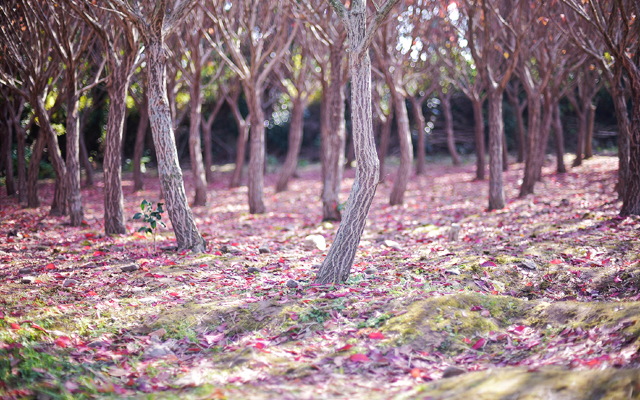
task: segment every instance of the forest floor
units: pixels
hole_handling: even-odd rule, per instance
[[[302,167],[287,192],[274,194],[275,173],[266,175],[266,215],[249,215],[245,187],[227,190],[229,172],[218,170],[215,183],[209,185],[209,206],[192,208],[209,246],[205,255],[176,254],[170,228],[159,230],[155,249],[152,238],[136,232],[143,225],[131,219],[144,199],[159,202],[159,182],[147,175],[145,191],[133,194],[130,174],[123,176],[128,235],[103,235],[102,181],[83,191],[86,225],[71,228],[64,217],[48,217],[48,206],[23,210],[11,199],[0,197],[0,398],[105,398],[248,399],[580,399],[624,399],[640,397],[639,345],[640,325],[640,218],[619,218],[620,203],[615,193],[617,158],[597,156],[559,176],[549,162],[533,196],[517,199],[523,165],[512,165],[505,175],[507,208],[487,213],[488,182],[475,182],[472,162],[455,168],[447,162],[429,163],[426,176],[411,178],[403,206],[388,206],[395,166],[379,187],[348,283],[334,287],[313,286],[313,277],[326,252],[304,243],[307,235],[322,235],[330,246],[339,224],[321,222],[319,166]],[[44,205],[50,204],[53,187],[51,182],[40,185]],[[343,188],[344,201],[353,182],[354,170],[346,170]],[[460,224],[459,241],[448,241],[451,223]],[[190,172],[184,172],[190,198],[193,187]]]

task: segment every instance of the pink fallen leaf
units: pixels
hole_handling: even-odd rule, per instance
[[[353,345],[349,344],[346,345],[337,349],[336,351],[338,352],[347,350],[353,347]]]
[[[357,354],[353,354],[350,356],[350,360],[353,362],[366,362],[370,361],[368,357],[366,355],[359,353],[355,353]]]
[[[179,297],[179,294],[175,292],[171,292],[170,294],[169,292],[169,295],[175,297]]]
[[[467,344],[471,344],[471,340],[467,338],[465,338],[464,337],[463,342]]]
[[[479,311],[483,310],[483,307],[476,305],[472,307],[471,306],[470,311]]]
[[[260,342],[258,342],[253,346],[256,348],[260,349],[264,349],[266,347],[264,343]]]
[[[559,259],[555,259],[550,262],[552,264],[561,264],[563,261]]]
[[[79,387],[80,386],[71,381],[66,381],[68,382],[65,382],[64,386],[68,391],[72,392],[78,389]]]
[[[55,265],[53,263],[49,263],[51,264],[48,264],[45,268],[49,270],[51,270],[55,269]]]
[[[496,265],[495,263],[490,261],[487,261],[483,263],[479,266],[484,267],[495,267]]]
[[[17,330],[21,329],[21,326],[19,324],[15,323],[11,323],[10,325],[12,329]]]
[[[411,375],[415,378],[419,378],[421,375],[421,370],[418,368],[413,368],[411,371]]]
[[[480,314],[482,315],[480,316],[486,317],[490,317],[491,315],[489,310],[482,310]]]
[[[38,325],[34,323],[31,324],[32,328],[39,330],[46,333],[47,331],[45,329]]]
[[[481,338],[476,341],[476,342],[472,347],[472,349],[477,350],[483,347],[486,343],[486,339],[482,338]]]
[[[369,338],[371,339],[375,339],[380,340],[385,338],[383,334],[380,332],[373,332],[369,334]]]
[[[66,336],[59,336],[54,342],[57,346],[65,348],[69,346],[71,343],[70,339]]]
[[[615,278],[614,276],[614,282],[618,283],[621,282],[622,282],[622,278],[621,280],[617,275]]]

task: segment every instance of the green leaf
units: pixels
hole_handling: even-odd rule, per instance
[[[146,228],[146,233],[153,233],[153,232],[150,228]]]
[[[143,227],[142,227],[138,229],[138,232],[147,232],[145,231],[149,228]]]
[[[152,229],[156,229],[156,221],[154,220],[153,219],[150,223]]]
[[[138,219],[142,218],[143,214],[141,213],[136,213],[133,217],[133,219]]]
[[[166,224],[163,222],[159,222],[162,226],[166,228]]]

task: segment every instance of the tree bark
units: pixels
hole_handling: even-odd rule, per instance
[[[79,131],[79,97],[77,89],[77,74],[75,66],[71,64],[67,71],[67,107],[66,130],[66,158],[65,162],[66,170],[66,181],[67,203],[71,226],[81,226],[84,216],[82,201],[80,178]]]
[[[177,244],[179,250],[190,250],[194,252],[204,252],[207,244],[198,231],[191,211],[188,204],[183,182],[182,171],[179,164],[165,82],[166,78],[166,61],[167,55],[163,45],[162,32],[154,32],[146,41],[148,60],[147,68],[149,93],[148,99],[150,124],[158,158],[158,172],[168,212],[176,237]]]
[[[344,218],[340,225],[334,241],[314,281],[322,284],[339,283],[348,279],[353,261],[365,226],[368,213],[373,200],[379,179],[379,163],[376,153],[375,142],[372,129],[371,88],[371,62],[367,51],[361,57],[361,62],[356,62],[358,55],[351,53],[350,61],[352,96],[352,121],[356,159],[357,163],[355,180],[348,198]],[[366,22],[366,8],[353,10],[357,4],[363,7],[362,3],[353,3],[350,18],[350,22],[356,27],[350,29],[349,42],[352,49],[356,48],[363,39]]]
[[[36,208],[40,206],[41,202],[38,193],[38,183],[40,164],[46,143],[46,132],[40,127],[38,136],[34,144],[28,168],[27,177],[27,208]]]
[[[140,105],[139,110],[140,116],[139,123],[137,128],[136,137],[134,148],[133,163],[134,192],[141,191],[144,187],[144,182],[142,177],[141,162],[144,151],[144,145],[146,134],[149,124],[148,103],[146,90],[143,94],[143,99]]]
[[[281,192],[287,189],[288,182],[295,172],[298,162],[298,158],[302,142],[303,134],[303,124],[304,110],[306,106],[305,102],[298,96],[292,100],[291,120],[289,128],[288,147],[286,158],[276,185],[276,192]]]
[[[237,103],[238,99],[237,92],[227,99],[233,113],[238,129],[238,135],[236,148],[235,167],[230,182],[230,188],[235,188],[240,186],[246,155],[246,146],[249,136],[249,125],[246,120],[242,117]]]
[[[323,221],[341,221],[341,214],[338,208],[340,187],[344,170],[345,138],[345,96],[342,83],[341,71],[342,59],[341,44],[330,46],[330,59],[331,67],[328,99],[329,103],[329,128],[324,132],[327,136],[321,139],[327,143],[323,146],[324,152],[324,174],[322,197],[323,211]]]
[[[526,151],[527,157],[525,163],[525,167],[522,185],[521,185],[519,197],[523,197],[534,192],[534,187],[536,180],[536,173],[537,159],[540,155],[536,150],[537,143],[540,139],[541,134],[540,129],[541,100],[537,93],[528,93],[528,133],[526,143]]]
[[[424,175],[426,171],[426,160],[425,151],[426,143],[425,120],[422,109],[422,101],[421,103],[417,97],[411,96],[412,108],[417,128],[417,156],[416,175]],[[382,170],[382,162],[381,164],[381,172]]]
[[[477,101],[472,99],[472,102],[474,114],[474,130],[475,136],[476,158],[476,180],[485,180],[485,149],[484,126],[484,122],[482,108],[482,101]]]
[[[536,181],[541,181],[542,175],[542,169],[546,156],[546,152],[553,119],[553,106],[552,97],[549,93],[543,92],[543,107],[542,118],[538,140],[536,144],[536,155],[535,164],[536,162],[535,177]]]
[[[447,138],[447,144],[448,150],[452,158],[453,165],[460,165],[460,160],[455,145],[455,141],[453,128],[453,124],[451,110],[451,92],[449,89],[445,94],[441,87],[439,89],[440,98],[442,103],[443,114],[445,122],[445,130]]]
[[[562,122],[560,112],[560,107],[558,99],[554,99],[553,112],[553,127],[555,135],[556,152],[557,162],[557,173],[566,173],[566,168],[564,162],[564,142]]]
[[[204,147],[204,153],[205,175],[208,183],[212,183],[214,179],[212,168],[213,163],[212,156],[212,125],[214,120],[225,101],[224,96],[220,96],[210,116],[206,120],[203,115],[201,125]]]
[[[592,147],[593,135],[595,120],[595,116],[596,104],[590,103],[587,108],[586,125],[585,145],[584,150],[584,159],[590,159],[593,155],[593,151]]]
[[[506,133],[503,128],[502,141],[502,147],[503,167],[503,171],[508,171],[508,147],[507,142]]]
[[[502,138],[504,129],[502,109],[502,93],[495,90],[489,90],[488,96],[489,114],[489,147],[490,167],[489,190],[489,198],[488,211],[505,208],[505,198],[503,186],[503,167],[502,148],[503,140]]]
[[[520,163],[524,162],[525,158],[526,145],[525,132],[523,113],[525,106],[520,104],[518,93],[519,83],[517,83],[516,90],[512,90],[508,87],[506,91],[508,99],[513,109],[516,116],[517,126],[517,130],[516,132],[518,144],[517,153],[517,162]]]
[[[85,187],[93,187],[94,181],[94,172],[93,167],[89,159],[86,145],[84,137],[84,133],[79,134],[80,150],[80,161],[81,161],[86,174],[85,181]]]
[[[616,88],[612,91],[618,127],[618,152],[619,162],[617,190],[620,199],[626,198],[626,190],[629,177],[629,170],[630,146],[629,142],[630,132],[630,123],[627,109],[626,98],[619,82],[616,82]]]
[[[620,215],[640,215],[640,106],[640,69],[638,66],[625,59],[625,68],[629,76],[629,80],[631,84],[631,94],[633,103],[631,128],[629,133],[629,174],[627,180],[626,191]]]
[[[200,59],[195,62],[195,70],[194,77],[191,87],[190,127],[189,132],[189,147],[191,163],[191,168],[194,176],[195,186],[194,206],[204,206],[207,201],[207,188],[205,172],[202,156],[202,152],[200,136],[201,112],[202,95],[201,91],[200,68]]]
[[[575,158],[572,165],[575,167],[582,165],[583,156],[583,152],[586,133],[586,115],[577,111],[578,115],[578,130],[576,151]]]
[[[14,128],[16,129],[17,143],[17,170],[19,203],[22,204],[27,203],[27,195],[26,162],[25,154],[26,144],[26,131],[20,127],[19,116],[17,122],[14,118]]]
[[[380,175],[379,179],[382,180],[384,179],[385,167],[385,162],[388,150],[392,124],[394,117],[394,111],[393,102],[389,102],[389,113],[386,117],[382,124],[381,131],[380,139],[380,143],[378,151],[379,167]]]
[[[404,95],[399,91],[392,89],[392,94],[394,98],[394,107],[396,111],[397,119],[396,117],[400,147],[400,163],[396,177],[394,181],[394,185],[390,197],[390,205],[397,205],[403,204],[405,191],[410,177],[413,164],[413,148],[411,140],[411,136],[407,109]]]
[[[16,188],[14,178],[13,168],[12,153],[12,139],[13,133],[12,124],[8,117],[5,120],[6,129],[4,134],[3,147],[3,155],[5,167],[6,175],[5,185],[6,185],[7,196],[11,197],[16,195]],[[12,104],[8,104],[7,107],[12,107]]]
[[[264,201],[264,176],[265,154],[265,139],[264,112],[262,108],[261,94],[261,88],[250,87],[246,84],[245,93],[247,96],[251,125],[250,129],[249,152],[248,181],[248,194],[249,212],[252,214],[262,214],[266,212]]]

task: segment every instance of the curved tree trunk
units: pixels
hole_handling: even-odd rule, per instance
[[[344,169],[345,149],[345,95],[343,86],[341,81],[342,59],[341,45],[335,45],[330,48],[330,60],[331,64],[328,100],[329,100],[329,126],[326,132],[326,140],[327,144],[323,147],[325,151],[324,158],[324,175],[322,196],[323,212],[323,221],[341,221],[341,214],[339,210],[339,193]],[[352,97],[352,105],[354,100]]]
[[[536,176],[537,158],[541,156],[536,150],[537,143],[540,139],[541,134],[540,127],[541,105],[539,96],[535,94],[528,96],[528,133],[526,143],[526,159],[523,179],[520,190],[519,197],[523,197],[534,192],[534,187],[536,180]]]
[[[332,245],[316,276],[315,282],[320,284],[339,283],[348,279],[353,261],[365,226],[368,213],[373,200],[379,179],[379,165],[372,128],[371,91],[371,64],[369,54],[365,52],[359,65],[354,62],[355,55],[350,55],[350,65],[352,84],[352,122],[357,165],[356,170],[356,176],[348,199],[344,216]],[[366,18],[363,11],[360,18]],[[351,35],[351,40],[358,40]]]
[[[144,183],[142,177],[141,160],[144,152],[144,145],[147,129],[149,124],[148,103],[146,91],[143,95],[143,99],[140,105],[140,116],[139,123],[137,128],[136,137],[134,148],[133,163],[134,191],[135,192],[142,190],[144,186]]]
[[[489,194],[489,198],[488,211],[505,208],[505,198],[503,186],[503,164],[502,151],[504,124],[503,126],[502,103],[502,93],[494,90],[491,90],[488,96],[489,114],[489,155],[490,159]]]
[[[584,159],[590,159],[593,155],[592,143],[594,130],[596,105],[591,103],[587,106],[586,127],[585,143],[584,152]]]
[[[36,208],[40,206],[41,202],[38,193],[38,182],[40,166],[44,149],[46,145],[46,132],[41,127],[39,130],[38,136],[33,146],[31,157],[29,163],[27,174],[27,208]]]
[[[485,180],[485,149],[484,126],[484,122],[482,110],[482,102],[480,101],[472,100],[474,115],[474,130],[475,136],[476,158],[476,180]]]
[[[250,114],[251,127],[250,127],[249,150],[248,183],[248,194],[249,212],[252,214],[261,214],[266,212],[264,201],[264,178],[265,156],[265,147],[264,112],[262,108],[261,95],[261,88],[255,88],[243,82],[245,93]]]
[[[66,158],[65,162],[66,170],[66,181],[67,203],[71,226],[81,226],[84,216],[82,201],[80,178],[79,129],[79,98],[76,87],[77,86],[75,73],[76,69],[73,65],[68,71],[67,93],[66,146]]]
[[[207,189],[204,164],[203,164],[200,134],[201,112],[202,95],[200,86],[201,84],[200,76],[201,72],[199,66],[199,60],[196,64],[196,69],[191,88],[190,126],[189,133],[189,147],[191,164],[191,168],[194,176],[195,188],[194,206],[204,206],[207,201]]]
[[[85,171],[86,176],[85,179],[85,187],[93,187],[94,181],[94,172],[93,167],[89,159],[86,145],[83,132],[79,134],[80,153],[80,160]]]
[[[298,162],[298,158],[302,142],[303,134],[303,124],[304,110],[306,106],[305,102],[299,97],[293,99],[291,114],[291,120],[289,128],[288,147],[286,158],[276,185],[276,192],[281,192],[287,189],[288,182],[295,172]]]
[[[390,205],[396,205],[402,204],[404,200],[404,194],[410,177],[413,164],[413,149],[409,124],[407,108],[404,95],[398,91],[392,90],[394,93],[394,107],[396,111],[397,119],[398,134],[400,143],[400,163],[396,177],[394,181],[394,185],[390,197]]]
[[[564,142],[562,122],[560,112],[559,99],[554,99],[553,112],[553,127],[555,135],[556,152],[557,162],[557,173],[566,173],[566,168],[564,162]]]
[[[422,103],[415,97],[411,96],[412,108],[417,129],[417,154],[416,175],[423,175],[426,171],[426,162],[425,149],[426,145],[425,120],[422,109]],[[382,170],[382,164],[381,166],[381,172]]]
[[[393,102],[389,102],[389,114],[383,122],[382,124],[381,131],[380,143],[378,151],[379,165],[380,176],[380,180],[384,180],[385,167],[385,163],[386,157],[388,150],[392,124],[394,117],[394,111]]]
[[[618,126],[618,152],[619,162],[617,190],[620,199],[624,199],[626,195],[627,182],[629,178],[629,162],[630,148],[629,150],[630,124],[627,108],[626,99],[622,88],[618,88],[619,83],[616,83],[616,87],[612,92],[617,120]]]
[[[194,252],[204,252],[207,244],[198,231],[191,211],[188,204],[183,182],[182,171],[179,164],[165,82],[166,76],[165,70],[166,56],[162,41],[158,36],[162,34],[157,31],[147,44],[148,63],[147,67],[149,95],[148,94],[150,124],[158,158],[158,171],[169,217],[171,221],[179,250],[190,250]]]
[[[452,158],[453,165],[460,165],[460,160],[455,145],[455,141],[453,128],[453,124],[451,110],[451,90],[447,91],[447,93],[443,93],[441,87],[439,90],[442,103],[443,114],[445,122],[445,130],[447,138],[447,144],[448,150]]]

